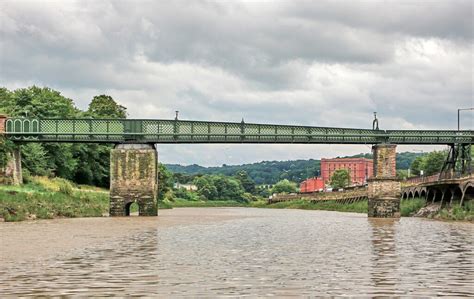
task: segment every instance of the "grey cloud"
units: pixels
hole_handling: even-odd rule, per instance
[[[369,127],[373,111],[378,111],[384,128],[453,128],[456,124],[456,109],[473,105],[472,80],[472,1],[423,2],[399,1],[370,2],[308,1],[267,3],[223,2],[91,1],[71,2],[1,1],[0,6],[0,82],[9,88],[34,84],[52,86],[77,101],[80,107],[86,107],[93,95],[107,93],[128,107],[131,117],[171,118],[178,109],[182,118],[239,121],[243,118],[249,122],[282,123],[322,126]],[[244,151],[246,161],[260,159],[265,152],[273,151],[272,155],[290,159],[292,153],[270,147],[259,153],[239,147],[232,152]],[[318,157],[313,147],[301,147],[293,153],[299,157]],[[197,162],[205,158],[182,151],[182,159]],[[472,128],[472,115],[467,113],[463,117],[463,125]],[[164,156],[177,160],[179,151],[174,147]],[[204,147],[212,158],[222,147]],[[339,147],[328,147],[336,153],[347,152]],[[330,151],[318,146],[317,150],[328,156]]]

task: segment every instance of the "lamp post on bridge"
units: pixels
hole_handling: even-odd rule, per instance
[[[458,131],[460,131],[460,112],[463,111],[470,111],[474,110],[474,107],[470,107],[472,108],[462,108],[458,109],[457,119],[458,123]]]

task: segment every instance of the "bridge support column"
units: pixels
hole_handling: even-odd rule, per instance
[[[7,153],[7,159],[6,164],[0,167],[0,184],[13,185],[19,185],[23,183],[20,148],[18,147]],[[0,148],[2,145],[2,141],[0,141]]]
[[[5,137],[4,137],[6,125],[7,116],[0,113],[0,150],[3,150],[6,154],[6,160],[0,162],[0,184],[18,185],[22,184],[23,180],[22,176],[21,157],[20,147],[11,148],[7,147]]]
[[[154,145],[148,144],[119,144],[111,151],[110,176],[110,216],[128,216],[130,213],[130,207],[132,203],[137,202],[140,216],[157,216],[157,153]]]
[[[400,199],[401,187],[400,183],[396,177],[396,145],[384,144],[373,146],[374,166],[374,176],[368,180],[368,217],[385,218],[396,218],[400,217]]]

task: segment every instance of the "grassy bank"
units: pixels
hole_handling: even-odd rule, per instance
[[[459,202],[454,202],[452,207],[447,207],[440,210],[433,218],[437,219],[450,220],[462,220],[467,221],[474,222],[474,203],[471,201],[469,201],[464,204],[463,208],[459,206]]]
[[[251,204],[243,202],[233,201],[224,200],[194,201],[190,201],[182,199],[177,199],[174,201],[168,203],[173,207],[177,207],[175,208],[182,207],[249,207],[252,205]]]
[[[405,200],[401,201],[400,206],[400,210],[401,216],[407,217],[412,216],[418,212],[421,208],[425,206],[426,201],[424,199],[418,198],[414,198],[416,199],[409,200]]]
[[[0,217],[5,219],[5,221],[20,221],[28,219],[48,219],[60,217],[96,217],[101,216],[108,211],[109,205],[109,198],[108,193],[104,190],[84,190],[78,189],[66,180],[60,179],[33,178],[30,183],[20,186],[0,186]]]
[[[459,202],[453,202],[451,207],[445,205],[442,209],[438,210],[439,206],[439,203],[435,203],[435,205],[431,211],[427,211],[425,217],[434,219],[449,220],[474,221],[474,203],[471,201],[469,201],[464,203],[463,207],[460,207]],[[409,200],[403,200],[401,203],[401,216],[413,216],[426,206],[426,200],[421,198],[416,198]]]
[[[338,203],[331,201],[312,202],[305,200],[297,200],[293,201],[281,202],[270,204],[265,206],[266,208],[289,209],[319,210],[335,211],[344,212],[367,213],[368,206],[367,205],[367,201],[362,201],[350,204],[346,204]]]

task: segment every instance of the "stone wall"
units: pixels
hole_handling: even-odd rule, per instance
[[[369,180],[370,182],[368,185],[368,197],[371,198],[398,197],[400,197],[401,191],[401,185],[399,181],[395,178],[383,178],[381,179],[373,178]]]
[[[0,167],[0,184],[17,185],[22,184],[23,180],[22,176],[21,157],[20,147],[18,147],[11,151],[8,155],[8,161],[5,167]],[[0,147],[5,146],[5,129],[7,117],[6,115],[0,114]]]
[[[23,183],[20,148],[18,147],[9,153],[8,161],[5,167],[0,167],[0,184],[13,185],[19,185]],[[0,141],[0,146],[2,146],[2,141]]]
[[[374,176],[368,180],[368,217],[375,217],[384,218],[391,217],[400,217],[400,202],[401,186],[396,177],[396,145],[384,144],[373,146],[374,164]]]
[[[110,180],[110,216],[128,216],[130,206],[133,202],[137,202],[140,216],[157,216],[157,153],[154,145],[144,144],[122,144],[117,146],[111,151]]]
[[[374,177],[379,178],[396,178],[396,145],[388,144],[382,144],[380,145],[376,145],[372,147],[374,159]]]

